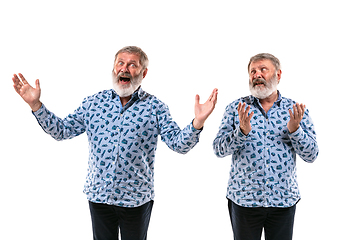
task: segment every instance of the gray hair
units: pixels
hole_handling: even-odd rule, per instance
[[[141,48],[134,46],[127,46],[121,49],[116,53],[114,62],[116,61],[118,54],[126,52],[131,54],[135,54],[139,56],[140,58],[140,63],[142,67],[142,70],[146,69],[148,66],[149,62],[148,58],[146,54]]]
[[[280,62],[278,58],[277,58],[271,54],[267,53],[261,53],[256,55],[252,57],[251,56],[248,66],[248,72],[251,64],[251,63],[266,59],[270,60],[274,66],[276,71],[280,70],[281,68]]]

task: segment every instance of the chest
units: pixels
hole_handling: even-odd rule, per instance
[[[150,104],[144,103],[140,101],[125,109],[121,110],[120,103],[115,101],[103,104],[97,104],[95,103],[86,111],[85,122],[87,126],[87,133],[91,138],[95,136],[105,138],[103,139],[116,138],[130,139],[143,138],[147,138],[150,136],[157,136],[157,118]]]
[[[250,133],[254,141],[255,140],[266,139],[270,141],[283,141],[289,139],[288,134],[287,123],[290,118],[289,114],[286,110],[279,108],[273,108],[269,109],[267,113],[265,113],[264,109],[252,108],[254,114],[250,122],[252,129]],[[234,121],[234,127],[238,128],[240,125],[238,114],[236,114]]]

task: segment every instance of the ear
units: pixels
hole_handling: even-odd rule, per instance
[[[278,84],[280,81],[282,72],[283,71],[279,70],[278,69],[277,74]]]
[[[143,72],[143,77],[144,79],[147,74],[148,69],[146,68]]]

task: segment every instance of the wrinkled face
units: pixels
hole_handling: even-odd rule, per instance
[[[281,70],[276,71],[274,66],[270,60],[265,59],[250,63],[249,71],[249,87],[252,95],[257,98],[264,99],[268,97],[277,90],[277,86],[280,80],[281,76]]]
[[[114,67],[112,75],[113,75],[113,85],[114,89],[120,97],[127,97],[131,95],[141,86],[142,80],[146,75],[147,69],[142,70],[142,67],[140,63],[140,58],[137,54],[133,54],[125,52],[123,53],[119,53],[114,63]]]

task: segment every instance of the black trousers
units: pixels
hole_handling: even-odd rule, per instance
[[[296,204],[292,207],[286,208],[269,208],[259,207],[253,208],[241,207],[234,203],[230,200],[228,200],[228,205],[231,222],[234,235],[234,240],[261,240],[262,231],[264,228],[265,236],[265,240],[291,240],[292,238],[295,213],[296,209]]]
[[[89,206],[92,220],[93,236],[94,240],[119,240],[119,231],[120,229],[121,239],[124,240],[146,240],[147,236],[147,232],[149,224],[151,213],[153,205],[153,200],[147,203],[138,207],[133,208],[129,208],[121,207],[110,205],[105,204],[95,203],[89,201]]]

